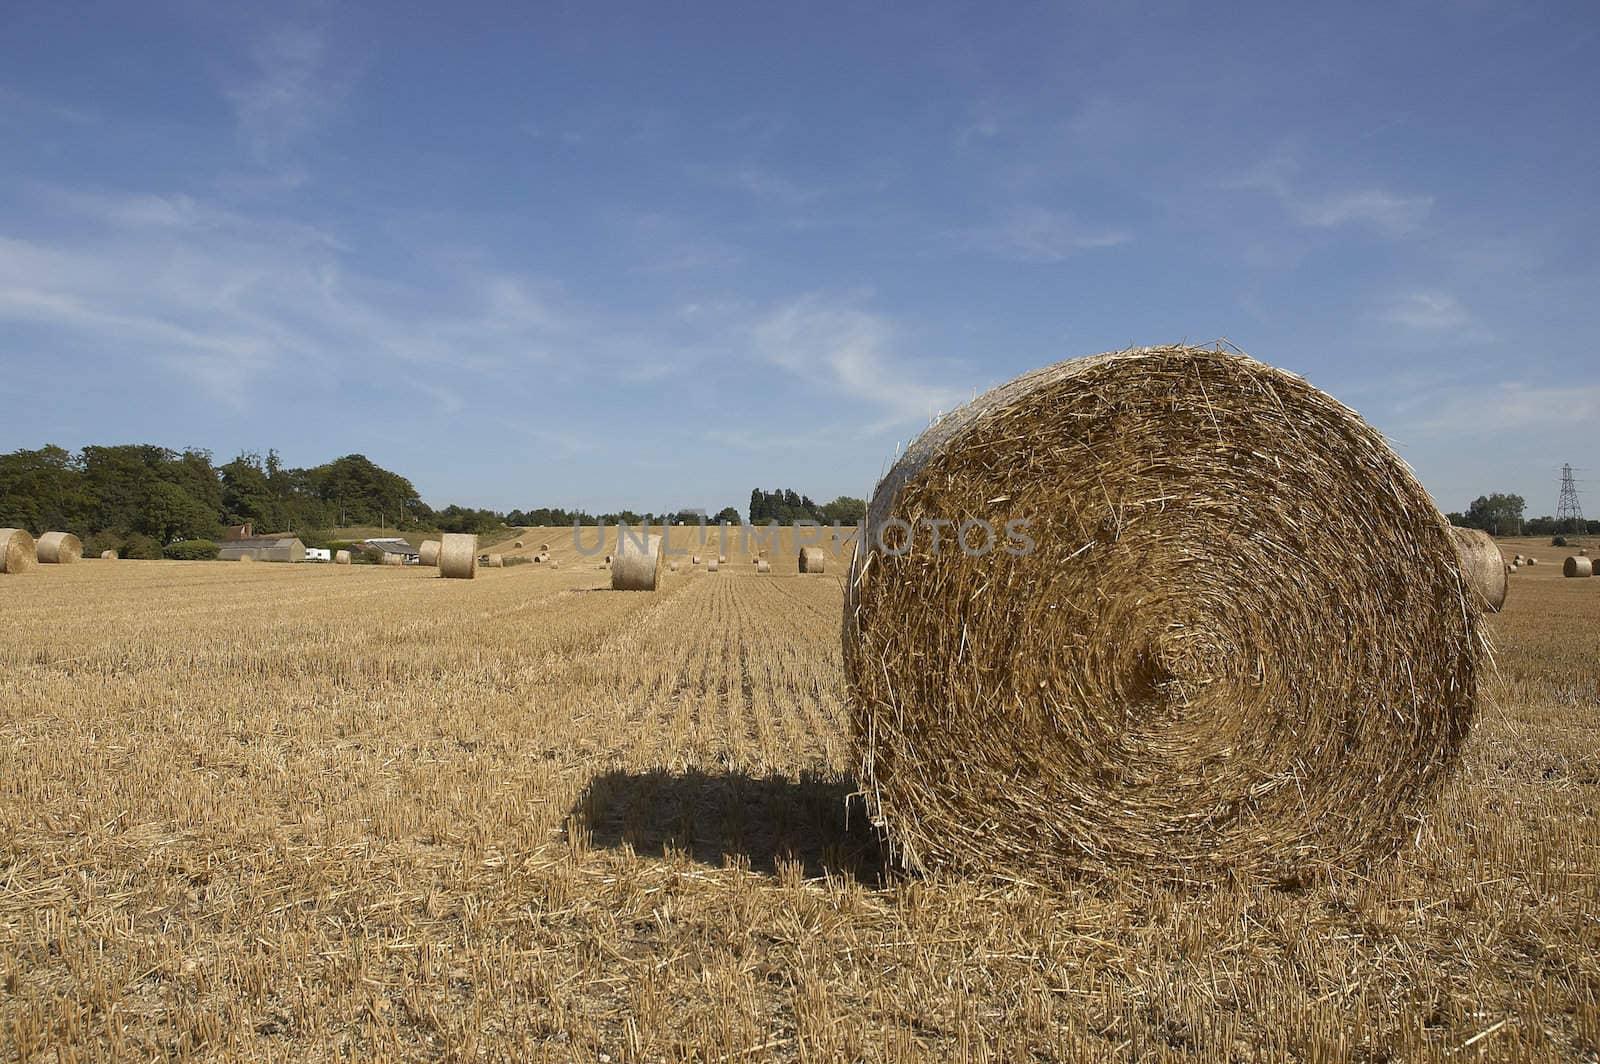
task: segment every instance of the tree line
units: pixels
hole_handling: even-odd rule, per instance
[[[1477,497],[1464,512],[1451,512],[1447,516],[1451,523],[1459,527],[1475,528],[1496,535],[1525,535],[1536,536],[1579,533],[1600,536],[1600,520],[1579,521],[1570,519],[1562,521],[1548,515],[1528,519],[1524,519],[1525,501],[1520,495],[1500,493]]]
[[[55,445],[0,454],[0,527],[22,527],[36,535],[48,530],[73,531],[93,551],[116,549],[125,557],[161,557],[163,548],[179,541],[217,539],[225,526],[251,524],[257,533],[292,533],[311,545],[325,545],[327,529],[370,525],[387,529],[487,533],[507,525],[536,526],[697,523],[705,511],[690,508],[662,514],[626,510],[599,515],[547,506],[507,512],[451,505],[435,509],[424,503],[410,480],[354,453],[308,469],[286,466],[276,451],[243,453],[219,466],[207,449],[178,450],[146,444],[83,447],[77,454]],[[751,493],[751,522],[810,520],[857,524],[866,512],[863,500],[842,497],[821,506],[793,490],[757,491]],[[706,521],[739,523],[739,511],[727,506]]]

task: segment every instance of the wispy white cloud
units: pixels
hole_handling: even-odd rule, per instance
[[[1565,427],[1590,426],[1600,422],[1600,384],[1586,384],[1569,387],[1527,387],[1515,382],[1466,389],[1454,389],[1429,395],[1421,402],[1414,401],[1408,405],[1430,412],[1416,423],[1415,431],[1430,436],[1461,436],[1481,440],[1494,433],[1516,430],[1546,430]]]
[[[1307,188],[1300,178],[1298,165],[1291,159],[1282,155],[1265,161],[1225,184],[1231,189],[1263,192],[1277,199],[1293,220],[1306,227],[1333,228],[1349,224],[1365,224],[1393,237],[1418,229],[1433,207],[1433,197],[1424,195],[1401,195],[1379,187],[1337,191]]]
[[[1086,228],[1072,215],[1037,207],[1014,209],[992,224],[957,231],[951,235],[961,244],[980,251],[1016,261],[1042,263],[1059,262],[1085,251],[1114,247],[1131,241],[1132,235],[1123,230]]]
[[[338,81],[327,74],[326,40],[320,31],[301,27],[284,27],[263,35],[251,51],[251,73],[226,87],[224,94],[233,108],[239,133],[257,160],[264,162],[274,158],[326,121],[339,91]]]
[[[1396,297],[1380,314],[1381,320],[1410,329],[1428,332],[1446,332],[1457,331],[1472,325],[1474,321],[1473,317],[1457,298],[1447,293],[1432,291],[1416,291]]]
[[[876,405],[885,415],[870,431],[878,431],[891,426],[925,421],[932,415],[957,405],[964,397],[960,390],[921,381],[911,365],[894,355],[895,330],[888,318],[845,304],[830,304],[813,295],[792,302],[762,317],[752,329],[756,346],[767,360],[792,374],[819,383],[844,396]]]

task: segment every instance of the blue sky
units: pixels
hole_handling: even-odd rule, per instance
[[[1553,511],[1562,460],[1594,471],[1588,511],[1600,516],[1600,264],[1599,6],[1474,2],[1361,5],[1106,3],[1046,5],[513,5],[460,9],[203,4],[12,5],[0,38],[0,449],[135,441],[211,448],[219,460],[273,446],[293,465],[358,451],[410,477],[435,505],[742,508],[753,485],[862,496],[931,414],[1042,363],[1133,345],[1226,337],[1252,355],[1306,375],[1382,428],[1446,510],[1493,489],[1524,493],[1533,515]]]

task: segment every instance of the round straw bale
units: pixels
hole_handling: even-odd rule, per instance
[[[769,561],[765,559],[758,559],[756,562],[755,571],[760,574],[770,573],[771,570]]]
[[[101,560],[119,560],[119,556],[117,551],[112,549],[106,549],[101,552],[100,556]]]
[[[547,543],[541,543],[539,549],[540,553],[548,554],[551,546]]]
[[[524,544],[523,540],[519,539],[514,541],[514,547],[519,549],[523,548]]]
[[[690,557],[692,566],[699,566],[702,562],[702,558],[698,555],[694,555]]]
[[[478,555],[478,538],[475,534],[447,533],[442,536],[438,563],[441,578],[472,579],[476,576]]]
[[[381,558],[381,564],[389,566],[400,566],[404,564],[404,559],[400,554],[385,552]]]
[[[504,567],[504,561],[503,556],[499,553],[488,553],[483,564],[487,567],[499,568]]]
[[[440,541],[434,540],[424,540],[419,547],[421,565],[433,567],[439,564],[441,545]]]
[[[348,565],[352,564],[351,553],[348,549],[341,549],[336,551],[333,558],[333,563],[341,565]]]
[[[1492,536],[1480,530],[1452,527],[1451,531],[1462,574],[1480,607],[1496,613],[1502,608],[1507,592],[1506,567]]]
[[[1584,557],[1588,556],[1588,552],[1587,548],[1579,548],[1577,552],[1578,556]]]
[[[1469,730],[1478,683],[1482,614],[1470,607],[1446,521],[1403,463],[1359,416],[1295,376],[1230,351],[1175,346],[1124,351],[1049,366],[1001,386],[932,424],[878,484],[848,578],[842,645],[860,787],[895,853],[909,866],[1057,880],[1078,869],[1153,878],[1296,875],[1323,862],[1346,863],[1406,837],[1407,813],[1439,790]],[[930,520],[955,521],[963,549],[954,549],[948,525],[934,549]],[[983,547],[982,519],[994,530],[997,546]]]
[[[537,556],[537,560],[541,563],[545,563],[550,561],[550,555],[546,552],[542,552]]]
[[[604,564],[608,566],[612,564],[613,558],[612,554],[606,554],[604,558]]]
[[[1530,556],[1526,558],[1524,564],[1531,566],[1538,564],[1537,558]]]
[[[68,532],[51,531],[42,534],[37,541],[36,546],[37,561],[46,564],[70,564],[82,559],[82,544],[78,536]]]
[[[668,568],[670,572],[677,572],[679,568],[679,563],[675,560],[669,563]]]
[[[13,528],[0,528],[0,573],[15,574],[33,569],[37,563],[36,545],[31,534],[25,530]]]
[[[800,573],[809,573],[820,574],[825,572],[826,554],[822,547],[812,546],[806,546],[799,551],[798,569]]]
[[[708,560],[706,568],[708,572],[718,572],[720,567],[719,559],[713,558]]]
[[[719,555],[717,561],[721,564],[727,564],[727,559],[726,555]]]
[[[637,537],[624,530],[619,533],[619,541],[614,561],[611,568],[611,585],[613,590],[632,590],[653,591],[657,589],[663,567],[664,556],[662,537],[654,535],[645,535],[642,545]]]
[[[1578,556],[1570,556],[1563,562],[1563,576],[1571,578],[1585,578],[1593,575],[1593,564],[1589,558]]]

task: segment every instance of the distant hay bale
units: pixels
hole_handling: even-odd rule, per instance
[[[539,547],[540,552],[547,555],[550,550],[550,544],[546,543],[541,543]]]
[[[524,547],[524,542],[520,539],[514,541],[514,548],[520,549]]]
[[[765,559],[757,559],[755,569],[758,574],[763,574],[770,573],[771,569],[769,561]]]
[[[475,534],[447,533],[442,536],[438,564],[441,578],[464,579],[474,579],[477,571],[478,557],[478,538]]]
[[[1588,557],[1588,552],[1587,548],[1579,548],[1577,552],[1578,556],[1584,557]]]
[[[43,564],[72,564],[82,559],[82,544],[80,538],[70,532],[51,531],[41,534],[36,543],[37,560]]]
[[[646,535],[643,540],[623,528],[619,533],[619,542],[611,570],[612,590],[653,591],[657,589],[663,568],[664,554],[662,536]]]
[[[546,552],[541,552],[537,557],[537,562],[544,563],[550,562],[550,555]]]
[[[1507,592],[1507,572],[1504,561],[1492,536],[1480,530],[1452,527],[1451,531],[1462,574],[1480,607],[1498,613],[1503,606]]]
[[[698,566],[702,564],[702,558],[698,555],[693,555],[691,558],[691,565]]]
[[[1538,561],[1536,557],[1528,556],[1530,557],[1526,558],[1524,564],[1531,566],[1538,564]]]
[[[483,564],[487,567],[496,568],[504,568],[504,559],[502,554],[498,553],[489,553],[486,556]]]
[[[404,557],[396,553],[384,552],[381,557],[381,564],[388,566],[400,566],[404,564]]]
[[[25,530],[14,528],[0,528],[0,573],[15,574],[28,571],[34,568],[37,563],[36,544],[31,534]]]
[[[434,540],[424,540],[419,548],[421,566],[436,567],[439,563],[441,547],[440,541]]]
[[[1300,875],[1310,868],[1347,866],[1405,839],[1417,806],[1437,794],[1471,728],[1484,640],[1482,615],[1470,603],[1448,527],[1432,500],[1375,429],[1300,378],[1220,348],[1163,347],[1125,351],[1052,365],[1005,384],[935,422],[907,449],[875,491],[848,575],[842,648],[859,788],[894,852],[907,866],[1059,882],[1080,871],[1155,880]],[[983,551],[976,520],[989,522],[997,544]],[[930,521],[954,521],[933,549]],[[1020,521],[1031,546],[1007,534],[1009,521]]]
[[[809,546],[802,548],[799,552],[798,568],[800,573],[821,574],[825,572],[826,558],[826,553],[821,547]]]
[[[604,557],[604,564],[607,566],[611,566],[614,557],[610,554],[606,554]]]
[[[101,552],[100,559],[104,561],[110,561],[119,560],[119,556],[117,551],[112,549],[106,549]]]
[[[719,571],[720,564],[718,559],[713,558],[708,560],[706,568],[708,572],[714,573]]]
[[[727,564],[727,555],[718,555],[717,561],[721,564]]]
[[[1563,576],[1570,578],[1586,578],[1593,576],[1593,563],[1588,557],[1578,556],[1570,556],[1563,562]]]
[[[334,564],[344,565],[348,565],[352,564],[351,552],[346,549],[341,549],[335,552],[333,559]]]
[[[673,572],[677,572],[679,568],[679,563],[675,560],[670,562],[668,566],[669,571]]]

